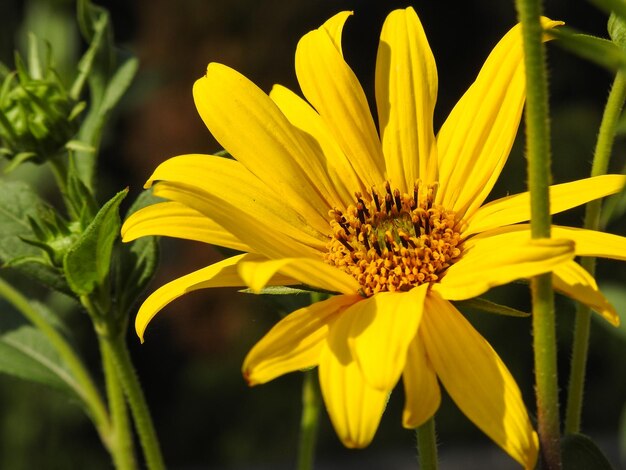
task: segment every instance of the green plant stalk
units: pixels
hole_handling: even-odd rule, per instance
[[[417,438],[418,454],[419,466],[420,470],[437,470],[438,466],[437,445],[435,427],[435,421],[434,416],[417,428],[416,432]]]
[[[585,376],[590,330],[591,310],[580,302],[577,306],[568,390],[565,426],[565,434],[571,434],[580,432]],[[626,97],[626,77],[623,71],[618,71],[609,95],[602,119],[594,154],[591,176],[597,176],[606,174],[615,137],[618,122]],[[601,200],[593,200],[586,205],[584,228],[592,230],[598,230],[600,226]],[[595,273],[595,257],[586,257],[581,259],[580,263],[593,277]]]
[[[319,386],[317,383],[317,370],[308,370],[304,372],[302,395],[302,411],[300,427],[297,468],[299,470],[312,470],[314,467],[315,451],[317,439],[321,401]]]
[[[542,27],[540,22],[541,8],[541,0],[516,0],[515,4],[522,27],[524,58],[527,88],[526,119],[526,149],[528,161],[528,181],[531,203],[531,233],[533,238],[549,238],[551,230],[549,191],[550,177],[550,139],[548,105],[548,94],[544,48],[542,42]],[[561,469],[559,416],[554,297],[550,273],[531,278],[531,287],[533,306],[533,343],[535,366],[536,394],[539,437],[543,461],[547,469],[554,470]]]
[[[145,458],[148,470],[164,470],[165,466],[157,437],[149,410],[138,378],[122,335],[106,336],[109,342],[112,358],[129,405]]]
[[[103,444],[108,451],[112,452],[113,448],[111,424],[107,410],[102,398],[91,377],[76,353],[59,332],[46,321],[37,310],[33,308],[25,297],[9,284],[0,278],[0,296],[4,298],[16,308],[29,321],[45,335],[65,363],[80,386],[76,391],[85,404],[89,416],[93,422]]]
[[[100,349],[101,353],[111,419],[114,431],[113,442],[114,447],[113,456],[115,464],[117,470],[135,470],[137,466],[134,453],[133,439],[124,395],[121,384],[118,378],[109,343],[101,338],[99,338]]]

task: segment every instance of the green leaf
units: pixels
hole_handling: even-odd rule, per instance
[[[611,38],[614,43],[623,50],[626,50],[626,27],[625,20],[611,12],[608,22],[608,31]]]
[[[36,279],[43,284],[52,288],[66,293],[70,292],[61,272],[44,262],[41,258],[41,250],[23,240],[37,238],[29,219],[39,220],[51,210],[25,182],[0,180],[0,243],[0,263],[1,263]]]
[[[483,298],[476,298],[467,300],[454,302],[457,307],[470,309],[495,314],[516,317],[529,317],[530,313],[521,311],[513,308],[492,302]]]
[[[601,291],[609,301],[615,308],[620,318],[620,327],[615,327],[609,324],[606,321],[599,319],[599,323],[606,327],[610,332],[617,335],[621,338],[626,341],[626,285],[615,282],[606,282],[608,283],[603,283],[599,286]],[[595,314],[594,317],[598,318]]]
[[[587,436],[580,434],[573,434],[564,436],[561,441],[562,459],[562,466],[563,470],[612,470],[612,466],[597,445]]]
[[[564,27],[551,29],[549,34],[559,40],[555,44],[579,56],[606,68],[613,71],[620,69],[626,69],[626,54],[615,44],[609,40],[585,34],[582,34],[573,29]]]
[[[26,380],[40,383],[57,389],[73,395],[80,395],[80,386],[47,339],[39,330],[30,326],[24,326],[0,336],[0,372],[5,373]]]
[[[101,285],[109,273],[112,252],[114,243],[119,235],[120,221],[118,210],[121,202],[129,190],[125,189],[117,194],[102,207],[92,222],[80,236],[72,247],[68,251],[63,260],[64,271],[69,285],[73,292],[80,296],[90,294],[97,286]]]
[[[130,243],[124,243],[120,247],[115,268],[115,297],[119,299],[118,304],[119,312],[128,313],[140,295],[153,277],[159,262],[159,250],[158,237],[143,237]],[[127,217],[141,208],[155,203],[161,199],[153,196],[151,190],[146,190],[139,195],[127,213]]]
[[[131,84],[137,72],[139,63],[137,59],[131,56],[122,62],[110,80],[106,89],[99,109],[100,113],[107,114],[115,107],[123,95],[127,90]]]
[[[286,286],[267,286],[262,289],[258,292],[254,291],[251,289],[242,289],[238,292],[255,294],[262,295],[300,295],[302,294],[309,295],[314,291],[297,288]]]

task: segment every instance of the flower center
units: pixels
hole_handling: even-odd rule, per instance
[[[414,186],[413,195],[403,194],[386,182],[384,194],[378,193],[374,187],[365,197],[359,192],[355,193],[356,203],[342,211],[336,208],[329,212],[333,235],[327,245],[327,253],[323,256],[326,262],[352,275],[361,284],[361,293],[367,297],[382,291],[407,291],[415,286],[440,280],[449,266],[459,259],[463,249],[455,213],[434,204],[437,184],[425,185],[418,181]]]

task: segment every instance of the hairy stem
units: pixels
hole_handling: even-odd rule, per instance
[[[568,388],[565,428],[565,434],[577,433],[580,431],[589,336],[591,312],[587,306],[579,303],[577,307],[574,332],[573,347]],[[626,97],[626,77],[623,72],[619,71],[616,76],[607,101],[600,127],[592,164],[591,177],[606,174],[615,137],[618,122]],[[584,228],[592,230],[598,230],[600,226],[601,200],[593,200],[586,205]],[[595,272],[595,258],[586,257],[581,259],[581,265],[593,276]]]

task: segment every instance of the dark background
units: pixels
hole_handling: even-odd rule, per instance
[[[119,0],[100,3],[111,11],[117,42],[138,56],[142,65],[137,78],[108,129],[99,166],[99,194],[102,202],[127,185],[134,199],[154,167],[169,156],[190,153],[212,153],[220,149],[196,114],[190,88],[211,60],[236,68],[266,91],[276,82],[298,91],[293,62],[297,39],[340,10],[355,10],[344,31],[344,53],[373,103],[374,63],[379,32],[387,12],[411,3],[390,1],[306,0],[282,1],[220,0]],[[144,346],[129,332],[130,345],[154,418],[166,460],[172,468],[266,469],[294,467],[299,419],[301,374],[291,374],[250,390],[239,373],[246,352],[278,318],[281,308],[268,299],[241,294],[231,289],[216,289],[190,294],[168,306],[150,325]],[[0,375],[0,469],[111,469],[111,463],[82,411],[59,394],[35,385]],[[475,76],[492,47],[517,20],[512,2],[484,0],[441,2],[419,0],[411,4],[419,14],[435,56],[439,74],[439,94],[435,120],[436,129]],[[602,111],[612,78],[611,73],[549,45],[549,63],[553,132],[553,176],[556,183],[587,177]],[[618,429],[626,394],[626,336],[593,321],[583,431],[597,439],[618,467]],[[13,49],[24,49],[26,31],[33,30],[52,44],[58,68],[67,78],[84,48],[74,21],[74,2],[66,0],[2,0],[0,7],[0,60],[11,65]],[[321,418],[318,468],[416,468],[413,432],[401,428],[402,391],[400,387],[392,396],[373,444],[363,451],[344,450],[335,435],[324,412]],[[445,396],[437,416],[442,468],[517,468],[513,462],[472,425]],[[471,321],[498,351],[518,381],[531,414],[534,408],[530,320],[468,313]],[[211,247],[190,241],[162,240],[162,265],[150,289],[221,258],[221,254]],[[606,37],[606,16],[583,1],[545,1],[546,14],[580,30]],[[48,297],[82,338],[82,348],[98,371],[97,347],[86,316],[66,298]],[[523,191],[526,182],[521,128],[517,142],[492,197]],[[567,383],[574,304],[558,297],[560,387],[563,393]],[[626,274],[624,263],[601,261],[597,278],[624,311]],[[513,285],[489,293],[493,300],[529,310],[528,287]],[[44,184],[48,176],[28,165],[15,176]],[[626,162],[623,143],[618,141],[610,169],[619,173]],[[582,211],[572,211],[555,219],[561,223],[581,226]],[[623,217],[606,229],[624,235],[626,223]]]

